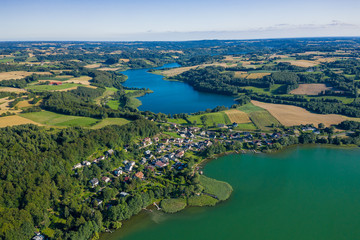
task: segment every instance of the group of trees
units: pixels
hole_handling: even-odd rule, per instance
[[[138,120],[121,127],[113,126],[97,130],[87,130],[80,128],[69,128],[57,131],[48,131],[43,128],[32,125],[26,125],[14,127],[0,128],[0,165],[1,169],[0,184],[0,239],[30,239],[34,232],[36,227],[43,229],[51,225],[55,232],[55,239],[89,239],[92,234],[103,228],[103,220],[106,215],[98,210],[93,211],[91,202],[85,202],[79,194],[80,190],[87,187],[70,169],[73,165],[84,160],[95,151],[100,148],[115,148],[126,144],[130,144],[135,137],[146,137],[155,135],[159,130],[152,122],[145,120]],[[51,219],[54,214],[67,220],[65,224],[53,224]]]

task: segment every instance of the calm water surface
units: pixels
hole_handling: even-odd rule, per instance
[[[213,160],[207,164],[204,170],[206,175],[229,183],[234,187],[234,192],[229,200],[211,208],[190,208],[175,214],[166,214],[156,211],[152,213],[143,213],[126,222],[121,230],[112,234],[103,235],[102,240],[158,240],[211,239],[276,240],[341,240],[360,239],[360,149],[344,149],[313,147],[297,147],[277,154],[239,155],[230,155]]]
[[[205,110],[208,108],[212,109],[218,106],[225,106],[229,107],[236,103],[233,97],[215,94],[199,92],[195,90],[189,85],[185,83],[176,81],[169,81],[163,80],[163,76],[153,74],[146,72],[150,69],[141,69],[137,70],[130,70],[122,72],[124,74],[128,76],[128,80],[123,84],[125,87],[148,88],[154,91],[154,93],[148,94],[138,99],[143,103],[138,109],[144,111],[148,110],[157,113],[161,112],[166,114],[185,113],[191,113]],[[179,65],[175,63],[172,63],[156,69],[178,67]]]

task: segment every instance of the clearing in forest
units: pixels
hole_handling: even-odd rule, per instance
[[[313,124],[316,126],[321,123],[328,127],[333,124],[338,124],[343,121],[347,119],[346,117],[340,115],[334,114],[320,114],[312,113],[303,108],[295,106],[290,105],[276,104],[267,103],[255,101],[250,101],[255,105],[262,108],[266,109],[268,111],[276,118],[280,121],[280,123],[286,126],[291,126],[305,124]]]
[[[332,90],[332,87],[328,87],[324,84],[299,84],[299,87],[291,91],[290,94],[301,95],[317,95],[322,92],[328,90]]]
[[[251,122],[251,121],[248,115],[244,112],[240,111],[236,109],[233,109],[225,111],[225,113],[228,117],[232,123],[247,123]]]

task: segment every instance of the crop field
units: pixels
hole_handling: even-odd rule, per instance
[[[16,107],[20,108],[18,109],[30,107],[34,105],[28,102],[30,101],[26,100],[23,100],[25,101],[21,101],[16,104]]]
[[[109,125],[118,125],[120,126],[129,123],[130,121],[126,119],[122,118],[107,118],[100,121],[100,122],[90,128],[95,129],[99,129]]]
[[[251,122],[251,121],[248,115],[244,112],[240,111],[236,109],[233,109],[225,111],[225,113],[228,117],[230,121],[230,122],[241,123],[247,123]]]
[[[88,76],[80,76],[82,77],[73,78],[69,79],[63,82],[66,83],[72,83],[81,84],[89,86],[91,83],[92,78]]]
[[[324,84],[299,84],[299,87],[291,91],[290,94],[301,95],[317,95],[322,92],[327,90],[331,90],[332,88],[333,87],[328,87]]]
[[[33,74],[44,75],[53,75],[49,72],[35,72],[17,71],[12,71],[10,72],[0,72],[0,81],[5,80],[17,79],[21,79],[31,75]]]
[[[10,116],[0,117],[0,128],[1,128],[9,126],[14,126],[18,125],[29,124],[40,125],[40,124],[31,120],[17,115],[12,115],[14,116]]]
[[[26,92],[26,90],[18,88],[6,87],[0,87],[0,92],[14,92],[18,93],[22,92]]]
[[[99,63],[95,63],[97,64],[91,64],[85,65],[85,68],[97,68],[101,66],[101,64]]]
[[[223,124],[227,125],[232,123],[229,118],[225,112],[218,112],[214,113],[211,113],[199,115],[195,115],[188,118],[193,124],[195,120],[197,124],[198,125],[202,125],[201,116],[205,116],[204,115],[207,117],[206,124],[209,126],[213,126],[219,124]]]
[[[26,87],[27,89],[37,91],[66,91],[75,89],[80,86],[84,86],[82,84],[70,83],[65,83],[61,85],[30,85]]]
[[[251,122],[249,123],[243,123],[237,124],[239,125],[235,128],[233,129],[237,130],[250,131],[257,130],[257,127]]]
[[[286,126],[291,126],[305,124],[313,124],[316,126],[321,123],[328,127],[333,124],[338,124],[346,119],[346,117],[340,115],[334,114],[320,114],[312,113],[303,108],[297,107],[297,106],[278,104],[265,103],[256,101],[251,101],[255,105],[261,107],[267,110],[275,117],[280,121],[280,123]]]
[[[279,121],[272,115],[266,110],[262,108],[249,103],[238,108],[237,109],[246,113],[247,113],[250,119],[254,125],[258,128],[262,130],[270,130],[272,125],[281,125]]]
[[[263,76],[271,75],[271,73],[266,73],[267,72],[263,73],[251,73],[247,75],[246,79],[257,79],[265,77]]]
[[[96,119],[87,117],[73,116],[60,114],[47,111],[42,111],[40,112],[36,112],[20,114],[21,117],[25,118],[43,125],[54,126],[62,127],[71,126],[77,126],[88,127],[94,125],[100,120]]]

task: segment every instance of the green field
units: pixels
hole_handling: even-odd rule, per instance
[[[130,122],[129,120],[122,118],[107,118],[102,120],[99,123],[91,127],[93,129],[97,129],[102,128],[109,125],[121,125],[119,126],[126,124]]]
[[[270,130],[272,124],[277,125],[275,126],[281,125],[280,122],[267,111],[264,109],[256,106],[251,103],[249,103],[237,108],[239,110],[247,113],[253,124],[258,128],[262,130]]]
[[[275,126],[277,126],[281,125],[280,122],[267,111],[265,110],[261,111],[260,111],[249,113],[249,116],[251,120],[259,129],[264,130],[271,130],[271,127],[274,123]]]
[[[165,199],[161,201],[160,206],[163,211],[167,213],[174,213],[183,210],[186,206],[187,205],[186,200],[185,198],[178,198],[174,199]]]
[[[257,111],[264,111],[264,109],[254,105],[251,103],[247,103],[249,104],[246,104],[237,108],[237,109],[246,113],[249,113]]]
[[[218,197],[220,201],[223,201],[229,198],[233,190],[230,184],[207,177],[203,175],[201,175],[200,178],[200,183],[204,188],[204,192],[210,194],[214,195]]]
[[[45,125],[52,126],[64,127],[71,126],[75,126],[88,127],[93,125],[97,123],[99,120],[97,119],[86,117],[73,116],[60,114],[55,113],[47,111],[42,111],[40,112],[36,112],[20,114],[23,117]]]
[[[100,104],[102,99],[104,99],[109,97],[114,94],[114,93],[118,91],[118,89],[114,88],[110,88],[106,87],[106,89],[102,96],[101,96],[97,98],[95,98],[95,102],[98,104]]]
[[[205,115],[207,116],[206,124],[209,126],[213,126],[219,124],[227,124],[225,125],[231,124],[231,123],[227,115],[223,112],[217,112],[215,113],[210,113],[198,115],[191,116],[188,118],[193,124],[195,120],[196,122],[196,124],[200,126],[202,126],[201,116]]]
[[[192,196],[188,198],[188,205],[191,206],[215,206],[218,201],[214,198],[210,196],[206,195],[202,195],[198,196]]]
[[[119,102],[116,100],[109,100],[107,103],[108,106],[112,109],[117,110],[119,107]]]
[[[178,124],[187,124],[187,121],[181,118],[177,118],[179,119],[168,119],[168,122]]]
[[[30,85],[26,87],[27,90],[42,91],[51,91],[62,90],[66,89],[81,86],[85,86],[81,84],[68,83],[64,83],[66,84],[58,85]]]

